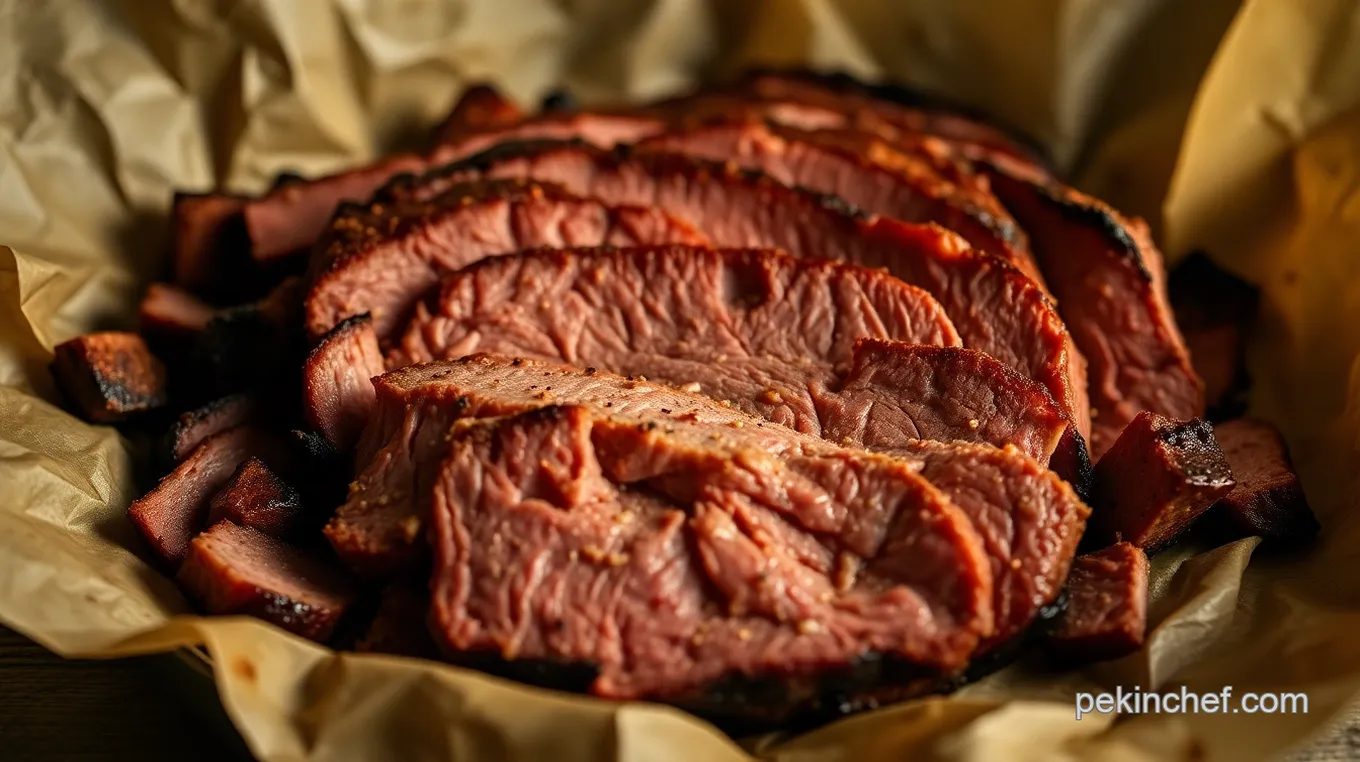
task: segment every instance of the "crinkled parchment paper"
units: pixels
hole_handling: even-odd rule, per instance
[[[1253,759],[1300,744],[1360,692],[1360,511],[1356,510],[1360,413],[1360,194],[1360,7],[1345,0],[990,0],[710,0],[0,0],[0,310],[0,620],[64,655],[107,656],[206,645],[226,709],[261,759],[666,760],[781,760]],[[124,510],[134,493],[129,446],[111,429],[88,426],[56,408],[46,366],[55,343],[97,327],[130,326],[139,285],[166,269],[165,213],[173,188],[259,190],[280,170],[321,174],[418,141],[468,82],[489,78],[528,103],[562,81],[590,100],[654,97],[756,63],[804,63],[902,79],[982,107],[1041,139],[1081,186],[1153,221],[1173,258],[1196,246],[1264,288],[1264,321],[1252,348],[1256,408],[1286,430],[1326,531],[1313,552],[1285,558],[1245,541],[1218,548],[1177,548],[1156,558],[1152,630],[1146,652],[1073,674],[1018,664],[957,694],[858,716],[800,737],[730,741],[700,721],[662,706],[616,704],[532,689],[431,663],[329,652],[255,621],[191,617],[173,585],[140,562]],[[1195,690],[1306,691],[1307,715],[1204,715],[1074,719],[1073,691],[1183,685]]]

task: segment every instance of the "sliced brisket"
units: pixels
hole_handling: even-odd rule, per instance
[[[940,301],[967,347],[983,351],[1046,386],[1081,431],[1087,425],[1084,384],[1066,328],[1042,290],[1026,275],[989,255],[970,249],[964,240],[935,225],[914,225],[858,212],[836,198],[789,187],[759,173],[672,154],[612,152],[577,143],[541,142],[507,145],[425,176],[396,181],[383,192],[386,199],[427,199],[438,195],[454,184],[480,178],[529,177],[560,184],[574,192],[610,203],[652,205],[691,223],[719,246],[779,248],[793,255],[838,259],[870,267],[883,267],[896,276],[931,293]]]
[[[370,319],[367,314],[344,320],[326,335],[307,357],[303,370],[303,394],[304,414],[309,425],[324,436],[337,451],[346,452],[353,447],[367,419],[374,397],[370,379],[381,374],[384,369],[382,353]]]
[[[320,557],[290,546],[257,530],[223,521],[197,537],[190,544],[177,578],[185,590],[210,614],[255,616],[301,636],[320,642],[326,641],[356,596],[356,587],[344,570]]]
[[[572,246],[702,243],[706,240],[690,226],[657,209],[605,203],[573,196],[553,186],[519,179],[451,185],[426,200],[377,201],[366,206],[347,206],[338,214],[319,243],[313,265],[314,283],[306,301],[308,331],[318,337],[349,316],[369,312],[379,337],[386,338],[399,327],[418,298],[437,283],[439,276],[486,257],[538,246]]]
[[[890,450],[917,438],[1011,444],[1046,464],[1069,424],[1044,388],[977,351],[910,345],[956,346],[958,336],[937,302],[925,292],[881,272],[832,261],[800,259],[764,250],[712,250],[678,245],[657,248],[544,250],[489,259],[445,277],[436,305],[421,308],[389,359],[389,368],[481,352],[565,362],[697,389],[750,413],[832,441]]]
[[[930,673],[958,670],[991,626],[989,568],[967,516],[902,462],[838,448],[764,450],[737,429],[684,423],[665,416],[623,416],[571,405],[547,407],[504,418],[464,422],[455,428],[433,476],[431,541],[434,547],[432,620],[437,641],[452,653],[494,651],[508,660],[537,659],[589,664],[598,671],[590,690],[607,698],[679,698],[727,676],[797,678],[846,668],[869,652],[901,657]]]
[[[216,399],[197,408],[180,414],[167,433],[162,449],[164,461],[175,464],[187,458],[201,443],[211,436],[242,425],[253,419],[260,410],[260,405],[255,397],[242,393],[237,393]]]
[[[253,528],[275,537],[285,537],[299,528],[304,518],[300,494],[257,457],[251,457],[241,463],[224,487],[213,496],[209,505],[208,526],[227,519],[237,525]]]
[[[1087,538],[1095,548],[1122,541],[1152,551],[1168,543],[1234,487],[1233,472],[1215,440],[1212,426],[1201,420],[1177,421],[1143,411],[1130,423],[1094,469],[1095,483],[1092,515]]]
[[[1099,661],[1121,657],[1139,649],[1143,645],[1147,624],[1149,562],[1143,550],[1129,542],[1121,542],[1098,552],[1076,557],[1068,581],[1068,601],[1066,610],[1049,637],[1049,646],[1055,657],[1064,662]]]
[[[168,401],[166,371],[162,362],[154,356],[140,335],[128,332],[110,331],[83,335],[62,343],[55,348],[51,369],[56,383],[77,412],[87,420],[98,423],[111,423],[163,407]]]
[[[1312,536],[1320,529],[1308,503],[1298,476],[1292,466],[1286,444],[1278,430],[1268,422],[1252,419],[1238,419],[1214,426],[1214,434],[1232,471],[1237,486],[1212,508],[1206,519],[1238,537],[1257,536],[1279,539],[1297,539]]]

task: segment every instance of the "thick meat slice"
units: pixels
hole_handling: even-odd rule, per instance
[[[451,430],[452,441],[433,478],[431,540],[434,547],[432,622],[437,642],[452,653],[494,651],[509,660],[534,659],[590,664],[598,670],[591,692],[613,698],[678,699],[727,677],[795,679],[847,669],[867,653],[899,657],[929,672],[948,673],[964,665],[979,635],[990,632],[991,577],[977,538],[963,513],[902,462],[844,449],[764,451],[732,429],[683,423],[667,416],[613,416],[585,406],[545,407],[502,419],[465,422]]]
[[[227,519],[237,525],[250,527],[275,537],[287,536],[299,527],[304,517],[300,494],[257,457],[251,457],[241,463],[224,487],[209,502],[208,525],[213,525]]]
[[[1093,411],[1091,446],[1093,456],[1098,460],[1134,416],[1145,410],[1172,418],[1191,419],[1204,414],[1203,384],[1196,374],[1167,300],[1165,272],[1160,254],[1141,220],[1129,220],[1095,199],[1066,187],[1000,170],[992,173],[993,188],[1029,234],[1031,245],[1079,350],[1086,357],[1089,394]]]
[[[174,283],[194,291],[205,291],[221,285],[216,282],[228,275],[232,265],[245,262],[244,250],[247,245],[241,213],[248,199],[228,194],[197,194],[177,193],[174,198],[171,214],[172,222]]]
[[[250,395],[239,393],[219,398],[180,415],[167,433],[162,449],[165,461],[172,464],[178,463],[186,458],[206,439],[221,432],[243,425],[253,419],[259,411],[258,401]]]
[[[183,559],[191,538],[204,527],[211,497],[228,482],[239,465],[249,457],[267,452],[274,453],[280,445],[273,435],[250,426],[242,426],[209,437],[152,490],[131,504],[128,515],[160,558],[172,566],[178,565]]]
[[[364,312],[371,313],[378,336],[385,339],[399,326],[418,298],[437,283],[439,276],[486,257],[538,246],[571,246],[702,243],[706,240],[690,226],[657,209],[639,206],[617,206],[573,196],[551,185],[515,180],[454,185],[424,201],[378,201],[367,206],[347,206],[332,222],[312,264],[316,276],[306,304],[306,323],[313,336],[324,334],[343,319]]]
[[[580,144],[540,143],[504,146],[434,173],[393,183],[383,194],[390,199],[431,198],[452,184],[482,177],[531,177],[560,184],[572,191],[611,203],[633,203],[659,207],[693,224],[718,246],[779,248],[793,255],[839,259],[865,266],[886,268],[890,273],[930,292],[943,306],[967,347],[983,351],[1045,386],[1081,430],[1086,426],[1083,379],[1070,351],[1067,331],[1044,292],[1029,278],[994,257],[969,248],[961,238],[935,225],[913,225],[857,212],[838,199],[786,186],[762,174],[673,154],[610,152]]]
[[[188,594],[210,614],[255,616],[296,634],[320,642],[326,641],[356,596],[356,588],[344,570],[316,556],[290,546],[257,530],[223,521],[192,540],[177,579]]]
[[[165,366],[151,352],[143,338],[135,333],[112,331],[82,335],[56,346],[51,367],[56,383],[81,416],[90,421],[101,423],[116,422],[164,406],[168,401]]]
[[[182,337],[194,334],[204,329],[215,316],[214,308],[187,291],[169,284],[154,283],[149,286],[140,306],[140,327],[143,332],[171,337]]]
[[[436,143],[441,145],[455,142],[472,132],[511,126],[523,120],[526,115],[515,103],[504,96],[491,84],[479,83],[466,89],[445,118],[435,130]]]
[[[1045,389],[979,352],[961,349],[931,351],[914,345],[956,346],[957,336],[938,303],[928,294],[880,272],[825,260],[803,260],[764,250],[719,250],[673,246],[618,250],[585,249],[536,251],[489,259],[446,277],[436,305],[422,306],[387,363],[391,367],[482,352],[566,362],[698,389],[754,415],[833,441],[887,450],[917,438],[1013,444],[1046,464],[1068,423]]]
[[[337,451],[345,452],[352,448],[366,421],[373,402],[373,389],[370,380],[384,371],[383,358],[370,318],[366,314],[344,320],[325,336],[307,357],[303,372],[303,393],[304,413],[309,425],[324,436]]]
[[[1147,623],[1149,562],[1143,550],[1129,542],[1121,542],[1098,552],[1076,557],[1068,581],[1068,601],[1065,613],[1049,636],[1049,646],[1056,657],[1064,661],[1096,661],[1117,658],[1134,652],[1143,645]]]
[[[1169,543],[1195,519],[1234,487],[1233,472],[1214,438],[1213,428],[1203,420],[1175,421],[1149,412],[1139,413],[1095,467],[1094,510],[1087,535],[1094,548],[1123,541],[1151,551]]]
[[[355,647],[357,651],[389,654],[433,659],[438,657],[438,649],[430,635],[427,623],[430,598],[426,589],[406,584],[393,584],[384,589],[376,614]]]
[[[734,409],[701,396],[650,383],[636,382],[600,371],[478,355],[464,360],[411,367],[383,376],[377,383],[380,404],[360,446],[360,475],[356,487],[327,530],[337,550],[351,562],[370,569],[415,566],[424,508],[410,501],[383,500],[383,496],[427,493],[428,477],[417,472],[414,464],[428,460],[429,448],[444,447],[443,437],[459,418],[508,415],[559,401],[630,416],[664,416],[699,425],[718,426],[759,436],[760,448],[776,452],[793,445],[816,449],[827,446],[790,430],[758,422]],[[1001,450],[984,446],[918,442],[892,454],[911,463],[968,515],[987,550],[995,582],[995,632],[988,645],[1018,633],[1033,620],[1040,607],[1051,603],[1067,574],[1067,567],[1089,511],[1065,483],[1013,449]],[[450,402],[435,410],[440,420],[432,420],[415,405],[436,395]]]
[[[1319,530],[1318,524],[1309,506],[1298,476],[1293,469],[1283,437],[1270,423],[1253,419],[1238,419],[1214,426],[1214,433],[1236,481],[1236,486],[1212,508],[1206,519],[1239,536],[1260,536],[1269,538],[1292,539],[1311,536]]]
[[[782,182],[838,196],[866,211],[910,222],[935,222],[962,235],[975,248],[997,256],[1042,283],[1042,278],[1030,255],[1024,235],[995,197],[975,186],[955,184],[938,172],[931,162],[894,150],[887,142],[864,133],[849,131],[808,131],[753,122],[717,124],[666,133],[640,142],[639,150],[658,149],[720,161],[733,161],[742,166],[760,170]]]

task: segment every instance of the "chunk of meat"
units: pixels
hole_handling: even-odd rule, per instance
[[[1234,487],[1233,472],[1214,438],[1213,428],[1203,420],[1175,421],[1149,412],[1139,413],[1095,467],[1094,509],[1087,538],[1099,546],[1124,541],[1150,551],[1169,543],[1193,521]]]
[[[577,246],[682,243],[705,244],[706,238],[665,212],[649,207],[608,204],[576,197],[548,184],[515,180],[454,185],[427,201],[403,202],[378,201],[365,207],[348,206],[336,217],[318,245],[313,265],[315,280],[307,299],[307,326],[314,337],[323,334],[345,318],[368,311],[379,338],[385,339],[400,326],[418,299],[437,284],[440,276],[487,257],[539,246]]]
[[[1090,662],[1118,658],[1138,650],[1143,645],[1147,623],[1149,563],[1143,550],[1129,542],[1121,542],[1095,553],[1078,556],[1073,563],[1068,582],[1068,601],[1066,611],[1049,635],[1049,649],[1062,661]]]
[[[319,557],[288,545],[260,531],[224,520],[193,539],[178,575],[179,582],[190,596],[210,614],[255,616],[305,638],[325,643],[357,595],[355,586],[343,569]]]
[[[384,200],[431,198],[455,183],[484,178],[527,177],[560,184],[571,191],[612,203],[632,203],[660,207],[695,226],[717,246],[778,248],[796,256],[839,259],[864,266],[885,268],[892,274],[931,293],[942,305],[967,347],[983,351],[1045,386],[1081,431],[1085,425],[1084,380],[1070,350],[1068,333],[1044,292],[1029,278],[992,256],[970,249],[962,239],[935,225],[915,225],[859,213],[838,199],[786,186],[765,175],[674,154],[610,152],[573,142],[507,145],[425,176],[392,183],[383,193]]]
[[[142,535],[161,559],[173,567],[183,560],[191,538],[204,527],[212,496],[228,482],[239,465],[253,455],[276,452],[280,442],[272,434],[250,426],[241,426],[209,437],[200,445],[152,490],[131,504],[128,514]]]
[[[214,435],[240,426],[253,420],[261,409],[255,397],[242,393],[236,393],[219,398],[179,415],[167,434],[162,449],[165,461],[172,464],[179,463],[187,457],[204,441]]]
[[[1254,419],[1239,419],[1215,425],[1214,434],[1234,475],[1236,486],[1212,508],[1207,519],[1237,536],[1259,536],[1278,539],[1297,539],[1313,536],[1319,528],[1297,474],[1294,470],[1283,437],[1270,423]]]
[[[186,337],[204,329],[216,314],[213,307],[187,291],[176,286],[162,283],[154,283],[149,286],[140,306],[140,327],[143,332],[171,337]]]
[[[168,401],[165,366],[152,353],[141,335],[127,332],[110,331],[83,335],[62,343],[55,348],[51,369],[57,385],[79,414],[87,420],[99,423],[117,422],[164,406]]]
[[[1070,426],[1045,389],[978,351],[911,346],[957,344],[957,335],[938,303],[928,294],[880,272],[824,260],[803,260],[764,250],[716,250],[671,246],[619,250],[581,249],[536,251],[489,259],[446,277],[435,307],[421,305],[400,344],[389,356],[389,368],[482,352],[566,362],[696,388],[745,411],[831,441],[888,450],[916,438],[1013,444],[1045,464]]]
[[[275,537],[285,537],[297,530],[305,518],[300,494],[257,457],[250,457],[241,463],[222,489],[213,496],[209,504],[208,521],[209,527],[227,519],[237,525],[253,528]]]
[[[431,540],[435,550],[431,619],[437,643],[452,653],[494,651],[509,660],[538,659],[595,666],[591,692],[613,698],[675,699],[733,674],[777,679],[846,669],[868,652],[897,656],[930,672],[948,672],[963,666],[979,634],[989,632],[991,589],[988,567],[970,523],[955,506],[900,462],[846,450],[768,452],[700,426],[667,419],[608,416],[581,406],[553,406],[502,419],[466,422],[457,427],[433,483]]]
[[[306,358],[303,374],[304,413],[309,425],[324,436],[337,451],[344,452],[352,448],[365,423],[375,397],[370,379],[384,372],[383,357],[370,318],[366,314],[345,320],[328,333]]]

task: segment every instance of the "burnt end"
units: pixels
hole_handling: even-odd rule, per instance
[[[303,371],[304,413],[309,425],[324,436],[337,451],[345,452],[352,448],[367,420],[375,396],[370,379],[384,372],[383,358],[370,316],[366,313],[345,320],[328,333],[306,358]]]
[[[1253,325],[1259,304],[1259,290],[1252,285],[1221,269],[1203,252],[1195,252],[1181,262],[1171,274],[1169,280],[1169,295],[1179,326],[1189,348],[1192,364],[1205,383],[1205,394],[1209,418],[1216,421],[1227,420],[1241,416],[1247,408],[1247,393],[1251,382],[1245,360],[1246,337]]]
[[[328,639],[357,595],[355,584],[345,571],[321,556],[295,548],[254,529],[223,521],[193,539],[177,578],[190,597],[211,614],[254,616],[301,636],[320,642]]]
[[[228,519],[237,525],[250,527],[275,537],[286,537],[301,526],[305,517],[301,498],[298,492],[275,473],[259,457],[251,457],[244,461],[221,490],[211,499],[207,524],[212,525]]]
[[[196,293],[226,295],[232,294],[238,286],[240,273],[248,271],[250,244],[245,228],[242,212],[248,201],[247,197],[225,194],[176,193],[171,212],[173,247],[174,280],[176,284]]]
[[[1095,467],[1095,493],[1093,511],[1085,541],[1095,548],[1122,541],[1150,551],[1170,542],[1200,515],[1234,487],[1233,471],[1215,440],[1212,427],[1203,420],[1177,421],[1144,411],[1133,420]]]
[[[204,329],[215,315],[215,309],[207,303],[185,290],[171,284],[153,283],[148,288],[139,308],[139,322],[142,333],[163,336],[170,339],[182,339]]]
[[[427,620],[429,604],[429,593],[415,585],[393,584],[383,590],[376,613],[355,646],[357,651],[432,659],[439,659],[438,649],[428,631]]]
[[[179,415],[166,434],[161,450],[161,461],[171,466],[181,461],[209,437],[244,424],[254,419],[260,410],[260,404],[255,397],[241,392],[218,398],[199,407]]]
[[[1206,514],[1205,521],[1212,527],[1234,538],[1258,536],[1276,540],[1299,540],[1309,538],[1318,532],[1319,525],[1308,503],[1300,480],[1293,468],[1283,436],[1270,423],[1252,419],[1238,419],[1215,426],[1215,434],[1232,469],[1237,485]]]
[[[51,367],[56,383],[79,415],[92,422],[108,423],[126,420],[134,416],[164,407],[168,401],[166,370],[162,362],[154,356],[141,335],[127,332],[102,332],[77,337],[57,346]]]
[[[1065,663],[1099,661],[1122,657],[1142,647],[1147,626],[1149,562],[1143,550],[1127,542],[1122,542],[1098,552],[1076,557],[1068,581],[1068,605],[1065,613],[1048,635],[1048,649],[1056,660]]]

